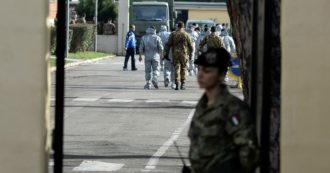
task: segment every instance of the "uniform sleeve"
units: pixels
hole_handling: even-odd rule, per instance
[[[241,164],[243,168],[244,172],[253,172],[257,165],[259,161],[259,152],[254,121],[251,115],[247,105],[244,104],[239,101],[232,101],[228,108],[228,118],[226,124],[226,130],[230,136],[231,136],[239,154]]]
[[[130,35],[129,31],[126,36],[125,44],[125,48],[128,48],[129,43],[131,38]]]
[[[235,52],[236,51],[236,47],[234,41],[231,37],[229,37],[230,45],[231,52]]]
[[[187,41],[188,49],[189,53],[188,51],[189,54],[189,59],[193,58],[192,57],[193,50],[192,41],[191,37],[188,35],[187,34],[187,39],[188,43]]]
[[[220,36],[219,38],[220,42],[220,47],[225,47],[225,45],[223,40]]]
[[[142,36],[139,47],[139,52],[144,53],[144,40],[143,42],[144,38]]]
[[[202,50],[207,41],[207,37],[208,37],[209,36],[204,37],[204,40],[203,38],[199,45],[199,49]]]
[[[157,44],[158,52],[161,53],[164,49],[162,41],[160,37],[158,37],[157,40]]]
[[[173,42],[173,34],[172,32],[169,36],[168,41],[165,46],[165,54],[169,54],[169,51],[170,49],[173,45],[172,46]]]

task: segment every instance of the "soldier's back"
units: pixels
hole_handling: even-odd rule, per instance
[[[211,34],[207,36],[207,44],[208,48],[219,48],[224,46],[222,41],[220,37],[214,34]]]

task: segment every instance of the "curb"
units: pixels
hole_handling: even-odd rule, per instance
[[[112,58],[117,56],[114,55],[109,55],[111,56],[107,56],[94,59],[89,60],[85,60],[77,62],[69,63],[64,66],[65,69],[71,68],[77,66],[85,64],[89,64],[97,62],[97,61],[101,61],[102,60]],[[56,71],[56,67],[51,67],[51,72],[52,72]]]

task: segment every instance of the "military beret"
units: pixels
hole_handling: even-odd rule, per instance
[[[229,52],[224,48],[220,47],[222,48],[212,48],[198,56],[199,57],[195,60],[194,64],[203,66],[208,67],[216,67],[220,69],[222,72],[222,70],[226,70],[228,66],[231,66],[230,60],[231,56]]]

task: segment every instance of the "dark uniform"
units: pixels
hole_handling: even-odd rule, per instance
[[[171,33],[167,42],[165,52],[166,50],[167,54],[172,47],[173,63],[173,64],[175,68],[175,83],[179,83],[179,80],[181,83],[185,83],[186,77],[186,66],[187,62],[192,56],[193,51],[192,42],[190,37],[186,32],[180,31],[176,31],[172,33]]]

